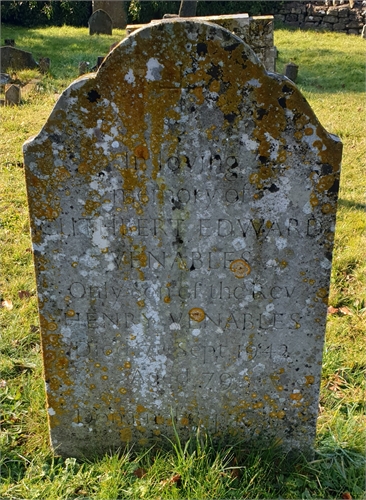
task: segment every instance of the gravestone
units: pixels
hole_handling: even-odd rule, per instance
[[[43,74],[45,74],[49,72],[51,63],[50,58],[47,57],[43,57],[39,59],[39,71]]]
[[[297,81],[298,71],[299,66],[292,62],[289,62],[285,67],[285,76],[294,82],[296,82]]]
[[[101,34],[112,35],[112,21],[110,17],[107,12],[100,9],[93,13],[89,19],[88,23],[89,29],[89,34],[92,35],[97,34]]]
[[[0,71],[3,72],[7,71],[9,69],[18,70],[29,69],[33,69],[38,68],[38,64],[34,59],[31,53],[11,46],[4,46],[0,48],[0,64],[1,66]]]
[[[18,105],[20,104],[21,96],[21,90],[19,86],[11,84],[5,91],[5,104],[10,105]]]
[[[78,63],[78,67],[79,75],[80,76],[86,73],[90,72],[90,63],[86,61],[81,61]]]
[[[25,166],[38,294],[48,411],[52,445],[63,456],[93,455],[130,444],[142,448],[174,437],[174,427],[183,441],[199,426],[210,432],[214,439],[277,440],[287,449],[310,450],[315,434],[342,143],[323,129],[310,107],[293,83],[281,75],[268,74],[251,49],[232,33],[216,25],[176,19],[147,26],[122,41],[105,59],[97,73],[80,78],[65,90],[39,135],[25,143]]]
[[[127,13],[126,2],[123,0],[93,0],[92,4],[93,6],[93,12],[101,9],[108,13],[112,21],[113,28],[125,29],[127,22]]]

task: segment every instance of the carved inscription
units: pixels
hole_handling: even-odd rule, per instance
[[[61,216],[52,224],[45,222],[44,227],[44,234],[57,235],[63,238],[84,236],[91,238],[96,234],[103,236],[110,234],[121,238],[126,234],[141,237],[158,237],[165,236],[170,237],[183,235],[187,228],[186,218],[126,218],[116,215],[107,216],[99,217],[77,217]],[[283,223],[262,219],[232,219],[222,218],[214,219],[210,218],[198,220],[195,228],[199,236],[215,236],[219,238],[233,238],[237,237],[248,238],[254,238],[259,241],[271,236],[291,237],[298,238],[302,236],[315,237],[323,233],[322,224],[313,217],[301,222],[294,218],[288,218]]]

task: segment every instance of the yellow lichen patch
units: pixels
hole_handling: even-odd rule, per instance
[[[63,182],[67,180],[71,176],[68,170],[64,167],[61,167],[57,169],[56,168],[54,174],[56,179],[60,182]]]
[[[164,424],[164,418],[161,416],[156,416],[155,418],[155,422],[157,425],[161,425]]]
[[[140,307],[144,307],[145,305],[145,301],[143,300],[139,300],[138,302],[137,300],[137,305]]]
[[[290,399],[294,401],[300,401],[303,397],[303,395],[299,392],[294,393],[290,394]]]
[[[189,419],[185,417],[182,417],[180,421],[181,425],[186,426],[190,425],[189,424]]]
[[[121,441],[126,442],[131,441],[132,439],[132,432],[131,428],[127,427],[121,430],[120,431],[120,435]]]
[[[68,358],[64,357],[59,357],[57,360],[56,364],[55,362],[55,367],[62,370],[68,367],[69,366],[69,362]]]
[[[335,178],[334,174],[329,174],[331,175],[326,175],[321,177],[316,187],[317,191],[321,192],[329,190],[332,186],[334,184]]]
[[[306,381],[306,385],[308,386],[314,384],[315,378],[313,375],[307,375],[309,376],[305,376]]]
[[[210,92],[213,92],[218,93],[220,89],[220,82],[217,80],[213,80],[210,85],[209,88]]]
[[[144,406],[140,405],[137,405],[136,409],[137,413],[140,413],[147,412],[147,410]]]
[[[229,266],[235,277],[241,279],[250,274],[251,270],[249,263],[242,259],[238,259],[231,262],[230,266]]]
[[[326,298],[328,296],[328,292],[327,289],[323,288],[320,288],[317,292],[317,294],[316,292],[317,297],[322,298]]]
[[[314,132],[314,130],[310,127],[306,127],[304,130],[304,134],[307,136],[311,136]]]
[[[128,392],[126,388],[125,387],[121,387],[120,389],[119,387],[119,392],[122,394],[126,394]]]
[[[336,207],[330,204],[330,203],[326,203],[322,205],[321,210],[323,214],[335,213],[336,211]]]
[[[146,160],[150,157],[148,149],[146,146],[147,145],[139,145],[134,148],[134,153],[136,157],[137,158]]]
[[[199,308],[193,308],[189,311],[189,315],[191,319],[197,322],[199,322],[203,321],[205,317],[205,313],[203,309]]]
[[[316,207],[319,203],[319,200],[317,196],[313,193],[311,193],[310,198],[310,203],[312,207]]]

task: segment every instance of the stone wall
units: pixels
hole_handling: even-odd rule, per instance
[[[308,2],[294,1],[292,2],[284,2],[283,6],[275,16],[275,19],[283,22],[288,25],[305,29],[311,29],[333,31],[359,35],[362,31],[363,26],[366,24],[366,3],[356,1],[348,3],[344,2],[340,4],[340,2],[320,1]]]

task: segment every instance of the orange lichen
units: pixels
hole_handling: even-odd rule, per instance
[[[205,317],[205,313],[203,309],[199,308],[193,308],[189,311],[189,315],[191,319],[197,322],[199,322],[203,321]]]

